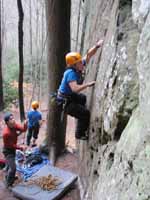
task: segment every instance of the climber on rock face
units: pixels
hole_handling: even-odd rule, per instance
[[[96,81],[92,81],[87,83],[81,83],[80,80],[81,74],[83,71],[85,66],[96,52],[103,44],[103,40],[99,40],[93,47],[89,49],[86,55],[82,58],[81,54],[77,52],[73,52],[67,53],[65,57],[67,66],[65,71],[60,85],[58,90],[57,101],[63,105],[65,104],[64,109],[65,113],[66,113],[78,119],[77,126],[75,134],[76,139],[85,140],[89,139],[88,138],[86,134],[89,124],[90,114],[89,110],[85,107],[86,101],[86,95],[79,93],[83,90],[89,87],[90,87],[94,86],[95,82]]]

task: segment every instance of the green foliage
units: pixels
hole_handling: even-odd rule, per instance
[[[12,103],[14,100],[18,99],[18,93],[17,88],[15,88],[9,83],[11,82],[5,81],[4,82],[4,103],[5,105],[3,106],[8,107],[10,103]]]
[[[18,81],[19,70],[18,69],[18,65],[14,63],[15,64],[10,64],[7,66],[7,70],[5,72],[4,77],[5,75],[5,80],[11,82],[15,80]]]
[[[19,68],[18,61],[17,51],[12,49],[8,49],[7,51],[5,64],[4,66],[4,70],[3,74],[4,72],[3,77],[5,81],[6,79],[6,82],[11,82],[15,80],[18,81]]]

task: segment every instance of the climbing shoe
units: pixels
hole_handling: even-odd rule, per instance
[[[4,182],[6,189],[11,189],[11,188],[13,184],[8,182],[7,181],[6,179]]]
[[[14,178],[14,180],[18,180],[20,178],[16,175]]]

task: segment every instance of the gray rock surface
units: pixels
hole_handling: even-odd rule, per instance
[[[89,142],[80,142],[79,146],[80,156],[80,172],[81,198],[84,200],[150,200],[150,161],[150,92],[150,13],[150,0],[86,0],[82,5],[82,10],[84,7],[83,24],[83,28],[80,29],[81,33],[80,43],[83,48],[81,48],[83,54],[100,38],[104,38],[104,44],[101,50],[98,51],[87,67],[86,71],[85,82],[93,80],[97,80],[94,88],[86,91],[88,99],[88,106],[91,111],[91,118],[89,132]]]

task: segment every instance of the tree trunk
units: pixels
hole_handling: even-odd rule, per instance
[[[47,42],[48,46],[48,66],[49,94],[53,92],[56,92],[59,86],[65,67],[65,55],[70,49],[70,13],[71,1],[69,0],[62,0],[64,1],[56,0],[46,0],[46,16],[47,20],[48,40]],[[48,146],[51,147],[52,151],[49,155],[53,154],[54,159],[54,163],[57,157],[65,147],[65,141],[66,121],[66,117],[63,122],[64,123],[60,122],[60,115],[61,117],[60,111],[54,102],[54,104],[53,104],[49,102],[48,120],[47,125],[48,139],[47,137]]]
[[[18,26],[18,43],[19,59],[19,87],[18,91],[19,95],[19,102],[20,114],[20,118],[22,122],[25,118],[24,107],[23,90],[23,77],[24,69],[23,52],[23,23],[24,15],[22,6],[22,2],[21,0],[17,0],[18,10],[19,17]]]
[[[2,27],[1,26],[2,22],[1,24],[2,20],[2,9],[1,0],[0,1],[0,111],[2,111],[4,107],[3,94],[3,82],[2,67],[2,33],[1,35],[2,32]]]
[[[39,69],[40,65],[39,63],[40,61],[39,56],[40,58],[39,51],[39,9],[38,0],[36,3],[36,28],[35,26],[36,32],[36,36],[35,34],[36,42],[36,67],[35,65],[36,70],[34,70],[35,78],[34,76],[35,86],[33,86],[37,89],[35,90],[38,91],[39,81]],[[38,94],[34,95],[37,96],[37,95]]]
[[[32,7],[31,0],[29,2],[29,31],[30,45],[29,52],[30,50],[30,83],[31,83],[35,82],[33,80],[33,46],[32,42],[33,44],[32,40],[33,36],[32,38]],[[30,107],[33,99],[33,95],[31,95],[31,99],[29,101],[28,106],[28,110]],[[32,88],[32,92],[33,94],[33,90]]]
[[[39,92],[39,102],[42,98],[43,93],[42,95],[42,89],[44,89],[43,86],[42,82],[43,72],[43,61],[44,47],[44,29],[45,31],[44,26],[44,20],[45,18],[44,17],[45,5],[42,4],[41,6],[42,6],[41,22],[41,48],[42,46],[41,51],[41,56],[42,54],[40,65],[40,77]]]

